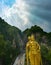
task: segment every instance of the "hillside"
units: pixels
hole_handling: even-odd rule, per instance
[[[28,36],[32,34],[34,34],[36,39],[39,43],[47,43],[50,47],[51,43],[51,32],[47,33],[48,32],[43,31],[43,29],[36,25],[34,26],[33,26],[29,29],[25,29],[27,30],[23,31],[24,35],[25,33],[27,37]]]
[[[27,29],[24,31],[23,32],[22,31],[14,26],[12,26],[7,23],[4,20],[0,18],[0,65],[13,65],[15,60],[15,58],[17,60],[16,58],[18,58],[18,61],[15,62],[15,63],[20,63],[18,62],[19,61],[19,59],[21,60],[22,59],[23,62],[23,60],[21,54],[23,54],[24,55],[23,52],[25,52],[25,46],[27,41],[27,37],[33,33],[35,35],[35,38],[37,40],[37,42],[39,42],[40,45],[41,46],[41,55],[42,55],[43,65],[51,65],[51,32],[48,33],[47,32],[43,31],[43,29],[36,25],[31,27],[30,29]],[[23,58],[25,58],[25,56],[23,56]],[[19,58],[19,55],[20,55],[20,58]],[[20,58],[21,58],[21,59]]]
[[[43,31],[43,29],[36,25],[34,26],[33,26],[29,29],[27,29],[24,31],[23,32],[27,37],[32,34],[34,34],[36,41],[39,42],[39,43],[41,47],[41,53],[42,57],[43,65],[51,65],[51,32],[47,33],[48,32]],[[25,65],[26,65],[26,64],[25,63]]]
[[[22,31],[21,33],[21,29],[20,31],[19,29],[15,27],[10,25],[4,21],[4,20],[0,18],[0,65],[9,65],[12,64],[14,61],[17,56],[22,52],[23,48],[24,40],[23,42],[24,37]],[[2,64],[2,63],[3,63],[4,64]],[[11,62],[12,62],[12,63],[11,63]]]

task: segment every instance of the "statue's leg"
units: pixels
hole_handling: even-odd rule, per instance
[[[37,65],[40,65],[40,60],[41,62],[40,58],[40,54],[38,54],[36,55]]]
[[[40,65],[40,57],[37,53],[37,55],[30,54],[29,57],[30,61],[30,65]]]
[[[33,55],[31,54],[29,55],[30,65],[35,65],[35,61]]]

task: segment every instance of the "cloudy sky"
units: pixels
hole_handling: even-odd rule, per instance
[[[42,27],[44,31],[51,32],[51,0],[0,0],[0,17],[1,17],[7,22],[12,25],[17,27],[23,31],[24,30],[27,28],[29,28],[34,25],[37,25],[41,27],[41,29]]]

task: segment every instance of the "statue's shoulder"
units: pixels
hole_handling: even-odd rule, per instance
[[[36,40],[34,43],[39,46],[39,44]]]
[[[36,44],[38,44],[38,42],[36,41],[33,42]]]
[[[39,43],[37,41],[35,42],[37,47],[40,47]]]

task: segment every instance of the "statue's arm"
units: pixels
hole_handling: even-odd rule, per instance
[[[43,65],[42,62],[41,53],[41,49],[39,44],[37,42],[38,48],[38,52],[40,53],[40,57],[41,63],[40,61],[41,65]]]
[[[37,46],[37,51],[40,52],[40,45],[37,43],[36,42]]]

